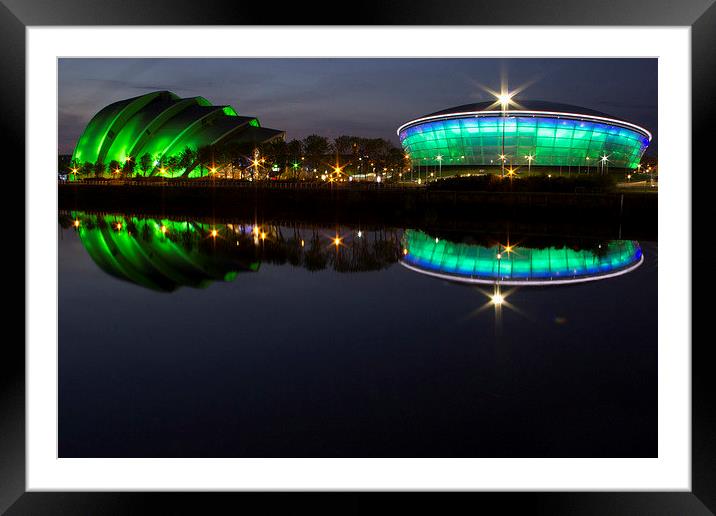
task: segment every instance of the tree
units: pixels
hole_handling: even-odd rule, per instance
[[[139,159],[139,167],[145,177],[148,171],[150,171],[153,166],[153,161],[151,155],[148,153],[144,153]]]
[[[81,170],[81,172],[83,176],[87,177],[94,172],[94,164],[90,162],[86,162],[82,165]]]
[[[167,161],[167,168],[170,174],[168,175],[173,176],[179,167],[179,158],[176,156],[171,156]]]
[[[271,141],[264,145],[262,150],[269,166],[274,165],[278,166],[279,170],[283,171],[286,168],[288,160],[288,147],[286,141],[279,138]]]
[[[342,135],[335,139],[333,143],[334,148],[336,152],[340,155],[346,155],[351,154],[354,142],[354,138],[346,135]]]
[[[294,139],[287,143],[287,153],[290,161],[292,162],[291,165],[294,174],[294,178],[298,178],[298,175],[302,169],[303,165],[302,155],[303,151],[301,141]]]
[[[187,146],[179,155],[179,162],[178,166],[182,169],[184,174],[186,174],[188,169],[193,165],[197,158],[196,154],[191,148]]]
[[[93,172],[94,170],[95,177],[100,178],[102,177],[106,169],[106,167],[104,163],[100,161],[97,161],[93,166]]]
[[[211,146],[206,145],[199,148],[197,152],[200,169],[200,174],[203,178],[203,168],[211,166],[213,159],[213,150]]]
[[[111,160],[109,164],[108,169],[111,175],[115,173],[115,171],[119,170],[120,168],[120,163],[116,160]]]
[[[134,172],[134,170],[136,165],[134,161],[130,158],[127,158],[124,163],[122,167],[122,176],[125,177],[131,177]]]
[[[328,139],[314,134],[307,137],[303,140],[303,147],[309,166],[316,168],[324,161],[325,157],[330,153],[331,147]]]

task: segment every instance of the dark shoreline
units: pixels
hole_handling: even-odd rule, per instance
[[[280,186],[167,186],[149,185],[131,186],[104,184],[63,183],[58,186],[58,206],[60,210],[74,210],[127,213],[184,218],[240,219],[278,222],[284,221],[347,225],[381,225],[464,231],[509,231],[515,233],[562,234],[600,238],[626,238],[657,241],[657,217],[658,195],[640,192],[610,193],[521,193],[435,191],[422,188],[366,187],[342,185],[331,188],[300,189]]]

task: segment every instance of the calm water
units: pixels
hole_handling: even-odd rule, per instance
[[[594,241],[556,236],[524,237],[508,242],[508,236],[401,228],[256,224],[252,221],[174,220],[72,212],[59,215],[59,454],[64,457],[346,457],[657,456],[657,244],[652,242]]]

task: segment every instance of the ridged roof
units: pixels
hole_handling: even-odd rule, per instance
[[[138,160],[143,154],[149,154],[153,160],[177,156],[188,147],[195,151],[200,147],[228,142],[251,143],[261,143],[282,135],[283,131],[261,128],[258,119],[252,116],[239,116],[231,106],[214,106],[204,97],[182,98],[169,91],[156,91],[143,95],[123,100],[110,104],[101,110],[89,121],[74,150],[73,159],[81,163],[101,161],[106,164],[112,161],[123,162],[128,158]],[[186,172],[190,171],[192,167],[187,167]]]

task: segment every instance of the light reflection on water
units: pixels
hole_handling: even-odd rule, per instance
[[[656,456],[656,301],[656,243],[566,237],[454,233],[449,231],[237,220],[191,220],[64,211],[60,216],[59,283],[59,448],[61,457],[117,457],[570,456]],[[539,280],[596,274],[602,281],[549,285],[521,277],[527,259]],[[619,276],[608,276],[641,263],[642,249],[644,264]]]
[[[182,286],[202,288],[215,281],[232,281],[241,273],[259,271],[261,263],[288,264],[316,271],[328,268],[338,272],[362,272],[380,270],[398,262],[413,271],[456,282],[528,286],[554,285],[608,278],[631,271],[643,262],[642,250],[638,242],[630,240],[615,240],[572,243],[553,242],[537,246],[494,240],[485,242],[455,241],[435,236],[416,229],[324,227],[248,222],[225,222],[165,219],[111,214],[107,215],[73,212],[61,216],[61,226],[75,230],[92,260],[109,275],[155,290],[172,291]]]

